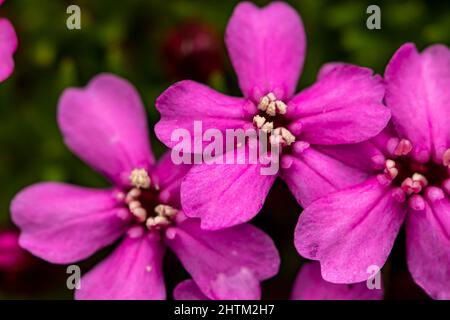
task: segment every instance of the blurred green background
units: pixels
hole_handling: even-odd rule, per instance
[[[64,89],[70,86],[83,86],[97,73],[110,72],[123,76],[133,83],[140,93],[147,108],[149,122],[154,125],[159,117],[154,107],[155,98],[174,81],[184,78],[194,78],[229,94],[239,94],[237,83],[223,44],[223,34],[228,20],[237,1],[145,0],[112,1],[102,0],[56,1],[52,0],[7,0],[0,10],[0,16],[9,18],[15,26],[19,39],[19,49],[15,56],[16,68],[12,77],[0,86],[0,229],[10,228],[9,204],[14,194],[27,185],[44,180],[56,180],[92,187],[107,186],[106,181],[75,157],[64,145],[56,121],[57,100]],[[373,68],[377,73],[382,73],[391,56],[402,43],[412,41],[421,49],[432,43],[450,44],[450,2],[419,0],[397,1],[364,1],[298,0],[289,2],[301,15],[306,28],[308,46],[305,64],[299,87],[303,88],[314,82],[318,70],[323,63],[331,61],[343,61]],[[293,231],[300,209],[282,183],[278,182],[271,193],[263,212],[254,222],[273,236],[282,255],[282,268],[279,276],[264,284],[264,297],[277,299],[288,298],[293,279],[302,261],[294,249],[292,242]],[[39,264],[33,269],[33,280],[16,275],[7,284],[0,282],[0,298],[71,298],[73,293],[65,288],[65,268]],[[387,298],[424,298],[423,294],[410,280],[404,266],[403,250],[397,250],[385,271]],[[378,4],[381,8],[381,30],[367,30],[366,25],[366,9],[369,4]],[[67,30],[66,25],[66,9],[71,3],[81,7],[81,30]],[[166,274],[169,288],[186,276],[169,255]],[[165,150],[156,140],[152,132],[153,149],[158,156]],[[89,268],[100,256],[82,263],[82,268]],[[198,37],[206,37],[207,43],[197,41]],[[254,1],[261,6],[270,1]]]

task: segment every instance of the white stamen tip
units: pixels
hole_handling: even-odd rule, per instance
[[[403,139],[400,141],[399,142],[394,150],[394,154],[398,156],[404,156],[408,154],[412,151],[412,145],[410,141],[406,139]]]
[[[391,168],[395,168],[396,164],[395,161],[389,159],[387,160],[386,160],[385,164],[386,168],[391,169]]]
[[[171,218],[175,216],[178,212],[178,210],[168,205],[167,205],[160,204],[156,206],[154,210],[157,215],[158,215],[155,219],[159,216],[164,217]]]
[[[282,101],[278,100],[277,102],[276,100],[276,105],[277,109],[280,114],[285,114],[287,109],[287,105]]]
[[[416,181],[420,183],[422,187],[427,186],[428,184],[428,179],[427,181],[426,177],[419,173],[414,173],[412,177],[413,181]]]
[[[142,188],[146,189],[150,187],[151,180],[146,170],[144,169],[134,169],[131,173],[130,178],[132,185],[138,188]]]
[[[273,122],[267,122],[262,126],[261,130],[264,132],[267,132],[268,133],[272,131],[273,129]]]
[[[267,111],[266,110],[270,102],[269,98],[266,96],[264,96],[261,100],[258,106],[258,110],[259,109],[263,111]]]
[[[396,168],[396,164],[394,160],[388,159],[385,163],[385,167],[384,171],[387,178],[390,179],[394,179],[397,177],[398,173],[398,169]]]
[[[139,201],[135,200],[134,200],[130,202],[129,205],[130,210],[134,210],[143,206],[141,204]]]
[[[271,116],[275,116],[277,112],[280,114],[285,114],[287,109],[287,105],[282,101],[277,99],[277,98],[274,93],[270,92],[265,96],[262,97],[258,105],[258,109],[264,111],[269,115]]]
[[[415,193],[413,194],[417,194],[421,192],[422,190],[422,183],[411,178],[407,178],[402,182],[401,187],[401,189],[407,193],[409,195]]]
[[[266,110],[266,113],[271,116],[275,116],[276,114],[276,104],[275,102],[271,102],[268,106]]]
[[[295,136],[287,129],[283,127],[279,127],[273,130],[273,134],[270,139],[271,143],[279,143],[284,144],[289,146],[290,145],[295,142]]]
[[[160,225],[167,225],[169,224],[169,220],[166,217],[162,216],[156,216],[154,219],[155,224]]]
[[[146,220],[147,214],[146,210],[144,208],[140,207],[134,209],[130,209],[130,210],[135,217],[136,217],[139,222],[144,222]]]
[[[256,125],[257,128],[261,128],[264,124],[266,121],[266,119],[264,117],[257,115],[253,117],[253,124]]]
[[[274,93],[272,92],[271,92],[267,94],[267,98],[272,102],[276,101],[277,99]]]
[[[151,217],[146,220],[146,225],[148,229],[149,229],[155,226],[156,224],[154,220],[155,219]]]

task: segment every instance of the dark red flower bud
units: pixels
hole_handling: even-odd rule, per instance
[[[170,31],[166,40],[163,45],[163,58],[165,62],[167,70],[170,76],[178,80],[185,79],[190,79],[202,82],[206,82],[210,79],[211,75],[222,68],[222,46],[219,38],[211,27],[205,24],[190,21],[181,24],[171,31]]]

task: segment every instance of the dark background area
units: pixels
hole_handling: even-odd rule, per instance
[[[223,42],[223,34],[228,20],[237,1],[145,0],[114,1],[100,0],[57,1],[51,0],[7,0],[0,10],[0,16],[9,18],[14,25],[19,38],[19,48],[15,56],[16,68],[12,77],[0,86],[0,233],[12,228],[9,216],[9,204],[14,194],[27,185],[44,180],[63,181],[84,186],[97,187],[108,186],[107,182],[83,163],[65,147],[56,122],[57,101],[64,88],[71,86],[84,86],[95,75],[101,72],[111,72],[126,78],[137,88],[147,109],[148,119],[152,127],[160,118],[154,106],[155,98],[176,80],[191,78],[203,82],[224,93],[240,95],[235,74],[232,69]],[[300,13],[305,25],[308,46],[304,69],[298,89],[313,84],[321,64],[332,61],[343,61],[369,67],[382,74],[385,66],[394,52],[401,44],[412,41],[421,49],[433,43],[450,44],[450,2],[419,0],[397,1],[361,1],[297,0],[288,2]],[[272,236],[282,256],[282,267],[279,275],[264,284],[264,298],[288,299],[293,280],[302,262],[293,245],[294,228],[301,209],[282,182],[276,182],[263,211],[254,222]],[[73,293],[66,288],[65,266],[54,266],[19,253],[19,266],[12,269],[0,268],[0,298],[71,298]],[[387,299],[421,299],[427,297],[411,280],[405,266],[403,234],[400,235],[390,260],[383,270]],[[170,254],[164,264],[169,297],[174,285],[188,276]],[[381,8],[381,30],[367,30],[366,25],[366,9],[369,4],[378,4]],[[67,30],[66,25],[66,9],[71,3],[81,7],[81,30]],[[82,270],[87,270],[107,253],[109,249],[80,264]],[[165,151],[152,132],[153,149],[158,156]],[[253,1],[261,6],[270,1]]]

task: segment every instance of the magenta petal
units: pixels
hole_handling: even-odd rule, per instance
[[[186,174],[192,167],[191,165],[180,164],[178,165],[174,164],[171,158],[171,151],[167,151],[158,161],[151,174],[153,183],[159,188],[159,200],[163,203],[167,203],[174,207],[181,207],[180,198],[180,189],[182,180]]]
[[[240,87],[245,96],[256,99],[270,92],[274,92],[279,99],[286,99],[294,93],[303,64],[306,47],[306,37],[301,19],[295,10],[285,3],[281,2],[275,2],[261,9],[249,2],[243,2],[236,7],[227,27],[225,39],[231,60],[237,73]]]
[[[175,253],[181,261],[185,269],[189,272],[200,289],[209,299],[260,299],[260,287],[259,282],[273,276],[278,272],[280,259],[273,241],[262,231],[250,225],[246,224],[218,231],[206,231],[201,229],[198,221],[194,219],[187,219],[176,228],[169,230],[166,239],[167,244]]]
[[[298,94],[289,102],[286,116],[295,121],[293,125],[302,124],[301,139],[313,144],[319,144],[328,145],[361,142],[377,135],[387,124],[390,118],[390,111],[382,103],[384,90],[381,77],[374,75],[370,69],[349,65],[343,65],[335,67],[312,86]]]
[[[165,249],[159,237],[152,235],[136,238],[132,238],[128,236],[124,239],[115,251],[92,270],[82,277],[80,282],[81,288],[76,291],[76,299],[84,300],[162,300],[166,298],[165,286],[162,271],[162,263]]]
[[[198,138],[201,140],[203,133],[209,129],[217,129],[225,133],[226,129],[242,128],[246,124],[252,122],[252,114],[256,112],[256,107],[246,99],[227,96],[216,91],[202,84],[191,81],[181,81],[171,86],[159,96],[156,102],[156,106],[161,115],[161,120],[156,124],[155,131],[159,139],[166,145],[172,148],[180,142],[172,136],[176,130],[187,130],[192,139],[191,146],[194,147],[193,141],[194,135],[194,121],[201,121],[202,130]]]
[[[80,89],[66,89],[59,100],[58,121],[66,143],[71,150],[94,168],[105,175],[116,184],[122,186],[128,184],[128,178],[132,170],[138,168],[148,169],[153,160],[153,156],[150,149],[145,111],[138,94],[131,84],[119,77],[107,74],[102,74],[92,79],[86,88]]]
[[[371,140],[353,144],[325,146],[314,146],[314,149],[330,157],[339,161],[352,168],[355,168],[363,172],[373,175],[374,173],[378,173],[381,168],[380,165],[384,165],[380,159],[385,159],[385,150],[373,143],[374,138]],[[348,179],[354,180],[352,176],[348,176]],[[376,136],[377,138],[380,134]]]
[[[409,43],[402,46],[395,54],[389,63],[385,71],[386,89],[386,101],[392,112],[392,119],[397,129],[403,138],[408,138],[412,143],[414,147],[412,155],[419,161],[424,162],[428,160],[433,151],[436,159],[442,160],[442,153],[450,144],[450,125],[448,120],[450,116],[450,94],[449,90],[450,84],[450,50],[442,45],[434,45],[427,48],[421,55],[413,44]]]
[[[14,68],[14,64],[13,55],[17,48],[18,42],[16,34],[14,29],[11,23],[6,19],[0,19],[0,82],[6,80],[12,73]]]
[[[405,216],[406,210],[405,205],[397,202],[392,195],[392,190],[387,187],[380,185],[375,177],[360,185],[324,197],[312,203],[301,215],[295,233],[295,244],[298,251],[302,256],[314,260],[320,260],[323,279],[335,283],[354,283],[366,280],[372,275],[367,269],[372,266],[382,267],[386,261]]]
[[[317,76],[317,80],[320,80],[326,76],[330,73],[334,71],[336,68],[340,68],[347,65],[351,65],[346,63],[340,62],[330,62],[323,65],[322,65],[319,71]]]
[[[194,281],[190,279],[189,279],[180,283],[175,287],[173,295],[175,300],[209,300],[200,290]]]
[[[450,226],[450,201],[446,198],[427,205],[425,210],[421,212],[415,211],[411,211],[408,216],[406,229],[407,239],[407,256],[408,266],[414,281],[424,289],[432,298],[448,300],[450,299]]]
[[[364,282],[353,284],[333,284],[322,279],[320,268],[320,264],[315,262],[314,262],[303,265],[296,278],[291,296],[291,300],[381,300],[383,295],[383,290],[379,289],[369,289],[366,282]]]
[[[362,182],[368,177],[368,173],[360,168],[346,164],[335,157],[327,155],[311,147],[299,155],[287,156],[293,161],[289,168],[283,168],[281,171],[281,176],[301,206],[306,207],[313,201],[325,195]]]
[[[266,197],[277,175],[261,175],[261,165],[255,164],[201,164],[193,167],[182,182],[181,189],[181,200],[183,208],[187,216],[194,218],[201,218],[201,224],[202,228],[211,230],[224,228],[246,222],[253,218],[263,206]]]
[[[86,258],[100,249],[112,243],[120,237],[125,230],[127,223],[118,216],[125,208],[120,208],[112,190],[101,190],[84,188],[60,183],[40,183],[27,188],[20,192],[13,200],[11,206],[12,221],[21,229],[20,245],[35,255],[53,263],[72,263]]]

